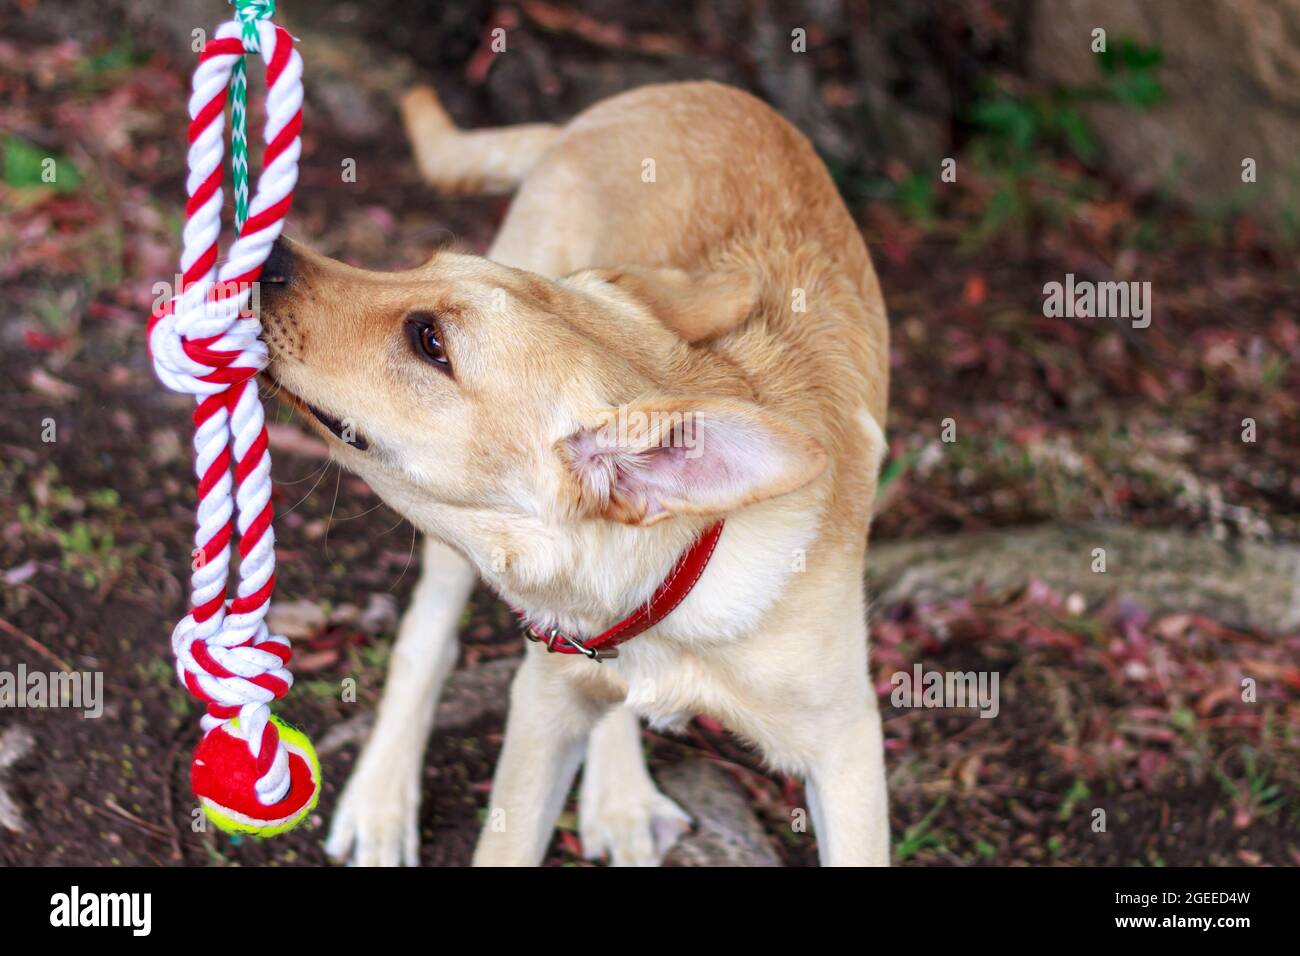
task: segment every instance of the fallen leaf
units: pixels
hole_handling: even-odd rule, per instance
[[[266,427],[271,446],[275,451],[315,458],[328,458],[329,454],[328,447],[324,442],[309,435],[295,426],[283,423],[269,423]]]
[[[40,394],[57,401],[69,401],[76,398],[80,392],[78,388],[50,374],[43,369],[38,367],[31,372],[28,381],[32,389]]]
[[[300,639],[309,637],[323,629],[327,622],[326,615],[319,605],[311,601],[301,600],[290,602],[273,602],[267,614],[266,623],[271,633],[281,635],[291,639]]]
[[[330,649],[297,656],[293,658],[293,669],[300,673],[309,673],[324,669],[336,663],[340,656],[338,649]]]
[[[29,561],[3,572],[3,578],[6,584],[12,586],[16,586],[23,583],[28,580],[36,574],[38,570],[38,564],[34,561]]]

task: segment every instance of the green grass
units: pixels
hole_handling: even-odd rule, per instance
[[[946,805],[948,798],[944,797],[937,802],[922,820],[907,829],[895,846],[895,861],[901,863],[927,849],[942,848],[945,844],[941,837],[930,831],[935,819]]]
[[[17,189],[52,189],[59,192],[72,192],[82,183],[82,176],[74,165],[67,159],[43,149],[16,136],[8,135],[3,139],[3,154],[2,173],[4,184]]]

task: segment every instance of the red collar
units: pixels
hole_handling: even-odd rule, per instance
[[[617,646],[639,635],[657,624],[670,614],[692,590],[710,561],[725,524],[720,520],[704,532],[680,558],[646,604],[595,637],[582,641],[555,628],[542,629],[527,621],[523,612],[515,611],[524,622],[525,635],[528,639],[546,644],[548,651],[566,654],[582,654],[597,661],[618,656]]]

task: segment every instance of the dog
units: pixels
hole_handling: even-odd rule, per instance
[[[264,375],[307,412],[336,457],[424,533],[422,573],[399,630],[373,732],[335,810],[326,848],[333,857],[364,865],[416,864],[422,759],[440,689],[457,656],[456,629],[462,606],[480,576],[526,620],[532,637],[512,684],[507,727],[474,865],[538,865],[580,764],[580,836],[585,853],[621,865],[655,865],[691,823],[686,813],[656,788],[644,763],[638,717],[669,730],[707,713],[760,751],[769,767],[804,777],[822,865],[888,865],[889,836],[881,722],[868,671],[864,562],[886,424],[889,336],[884,302],[866,247],[828,172],[805,137],[757,98],[717,83],[691,82],[641,87],[599,102],[566,124],[462,131],[427,87],[406,93],[400,107],[422,177],[449,193],[516,192],[486,258],[441,249],[422,267],[392,274],[357,270],[282,239],[262,273],[261,317],[271,358]],[[679,591],[647,631],[617,646],[618,657],[592,651],[585,640],[655,604],[664,587]]]

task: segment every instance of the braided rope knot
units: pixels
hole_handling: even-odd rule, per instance
[[[270,805],[282,800],[289,791],[290,779],[287,754],[270,722],[269,703],[286,695],[294,680],[286,665],[292,653],[285,637],[270,635],[264,622],[258,622],[251,638],[231,644],[243,635],[239,628],[223,629],[206,637],[200,636],[202,628],[191,613],[181,620],[173,631],[172,644],[180,680],[196,696],[210,704],[200,723],[208,733],[220,726],[244,740],[259,769],[255,787],[259,802]]]
[[[270,0],[233,0],[237,18],[221,25],[201,52],[189,102],[188,198],[180,266],[181,288],[149,322],[148,338],[155,371],[168,389],[193,395],[198,501],[190,612],[176,625],[171,638],[178,676],[188,690],[208,705],[201,723],[206,733],[191,770],[197,793],[221,825],[261,832],[307,812],[320,785],[303,767],[316,761],[304,737],[291,757],[268,706],[292,687],[289,641],[269,633],[265,620],[275,581],[269,442],[254,377],[268,362],[257,310],[256,283],[291,205],[301,151],[302,62],[288,33],[268,20],[276,5]],[[246,112],[245,52],[259,54],[265,64],[267,89],[263,165],[251,203],[237,203],[236,238],[218,266],[221,220],[225,105],[233,99],[232,158],[237,159]],[[247,189],[247,155],[234,166],[236,190]],[[236,596],[226,597],[235,547],[239,553]]]

